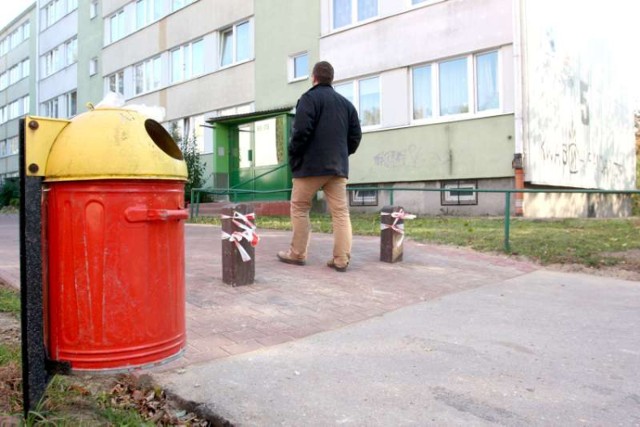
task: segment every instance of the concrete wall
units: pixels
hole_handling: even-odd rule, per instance
[[[309,58],[309,76],[313,66],[319,59],[319,39],[320,35],[319,0],[309,1],[272,0],[268,2],[260,1],[255,1],[256,9],[255,15],[256,29],[255,45],[256,49],[256,67],[259,71],[256,75],[256,110],[261,111],[295,104],[300,95],[312,86],[310,78],[290,83],[288,76],[288,61],[291,56],[303,52],[308,52]]]
[[[414,181],[444,179],[489,178],[514,176],[511,166],[513,155],[513,116],[508,114],[500,116],[421,126],[415,126],[367,133],[358,151],[351,158],[350,183],[360,183]]]
[[[508,0],[488,0],[481,2],[450,0],[412,7],[409,1],[379,0],[379,16],[371,20],[335,30],[331,28],[331,0],[321,0],[321,21],[320,58],[330,61],[334,65],[337,83],[374,75],[380,78],[381,124],[376,129],[366,128],[359,151],[351,159],[350,182],[357,183],[429,181],[455,179],[512,178],[512,161],[515,147],[514,122],[514,70],[512,1]],[[414,122],[411,113],[412,94],[411,67],[468,55],[494,49],[498,52],[498,69],[501,100],[499,111],[451,116],[435,117],[427,122]]]
[[[78,3],[78,68],[77,73],[78,99],[78,114],[87,110],[87,103],[97,104],[103,97],[103,91],[104,87],[101,63],[104,60],[100,57],[103,44],[103,30],[104,26],[101,11],[101,2],[98,2],[98,7],[97,16],[90,20],[90,2],[84,2],[82,1]],[[94,75],[90,75],[90,63],[93,57],[98,57],[98,62],[97,71]]]
[[[225,108],[229,106],[252,102],[254,98],[254,85],[255,63],[247,62],[237,66],[221,70],[217,72],[204,75],[198,78],[132,98],[129,103],[147,105],[151,106],[160,105],[166,107],[166,120],[200,114],[207,111]]]
[[[575,193],[568,194],[560,193],[525,193],[524,198],[524,211],[525,217],[536,218],[560,218],[593,217],[597,218],[618,217],[628,217],[631,212],[632,201],[630,196],[624,195],[583,194]]]
[[[629,56],[634,55],[633,39],[628,31],[637,26],[636,19],[640,9],[638,3],[619,0],[605,3],[599,2],[538,0],[523,2],[525,70],[525,166],[526,180],[534,184],[605,189],[635,189],[635,152],[632,108],[630,95],[634,94],[628,87],[629,81],[637,77],[630,75]]]
[[[461,0],[450,0],[417,8],[411,8],[406,1],[390,0],[379,0],[380,9],[383,14],[373,21],[345,30],[330,30],[331,0],[321,0],[322,38],[320,44],[320,57],[331,62],[336,70],[336,81],[365,75],[382,70],[387,70],[446,58],[490,48],[508,45],[513,42],[512,0],[485,0],[481,2],[472,2]]]

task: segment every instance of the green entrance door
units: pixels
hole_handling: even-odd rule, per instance
[[[237,193],[234,201],[283,200],[288,199],[288,192],[279,192],[267,193],[267,191],[288,189],[290,185],[290,177],[288,171],[286,155],[286,142],[287,134],[286,130],[287,116],[283,115],[253,122],[238,125],[234,136],[230,136],[230,147],[237,146],[237,151],[232,149],[232,152],[237,153],[237,159],[232,160],[232,169],[236,164],[238,169],[230,171],[231,180],[230,185],[231,189],[248,190],[248,192]]]

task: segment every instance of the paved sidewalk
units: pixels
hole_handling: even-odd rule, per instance
[[[456,248],[405,241],[404,262],[392,264],[379,262],[379,238],[354,237],[353,263],[346,274],[325,267],[332,245],[331,235],[313,234],[308,264],[303,267],[278,263],[275,254],[288,246],[289,232],[259,230],[261,241],[256,250],[256,281],[253,285],[233,288],[222,283],[220,229],[212,226],[186,225],[187,348],[183,357],[148,370],[161,385],[212,418],[236,425],[266,426],[393,425],[640,425],[640,283],[578,274],[551,272],[531,263]],[[18,216],[0,215],[0,280],[19,286]]]
[[[254,285],[233,288],[222,283],[220,229],[212,226],[186,225],[186,263],[188,347],[185,357],[169,366],[186,365],[241,353],[339,328],[410,305],[444,295],[485,285],[497,279],[508,279],[536,269],[532,264],[514,261],[504,257],[482,255],[468,250],[405,242],[405,257],[402,263],[391,264],[379,262],[379,239],[374,237],[358,237],[354,239],[353,260],[347,273],[338,273],[324,264],[331,257],[332,236],[324,234],[313,234],[307,265],[302,267],[281,263],[276,258],[277,250],[288,248],[290,233],[259,230],[261,241],[256,248],[256,272]]]

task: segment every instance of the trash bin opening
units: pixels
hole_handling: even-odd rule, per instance
[[[166,129],[160,124],[154,120],[148,118],[145,122],[145,128],[148,134],[156,145],[165,153],[175,159],[180,160],[184,159],[182,152]]]

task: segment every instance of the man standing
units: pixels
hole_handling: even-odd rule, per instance
[[[293,186],[291,200],[291,217],[293,234],[289,251],[280,251],[277,255],[279,260],[288,264],[305,265],[311,230],[309,215],[313,197],[319,189],[323,190],[331,214],[334,240],[333,257],[327,262],[327,266],[344,273],[349,265],[352,240],[352,231],[346,189],[349,167],[348,156],[356,152],[361,139],[361,130],[357,112],[353,104],[334,90],[332,86],[334,71],[330,63],[322,61],[315,64],[312,73],[312,88],[302,95],[297,104],[292,136],[288,145],[289,162],[293,177]]]

